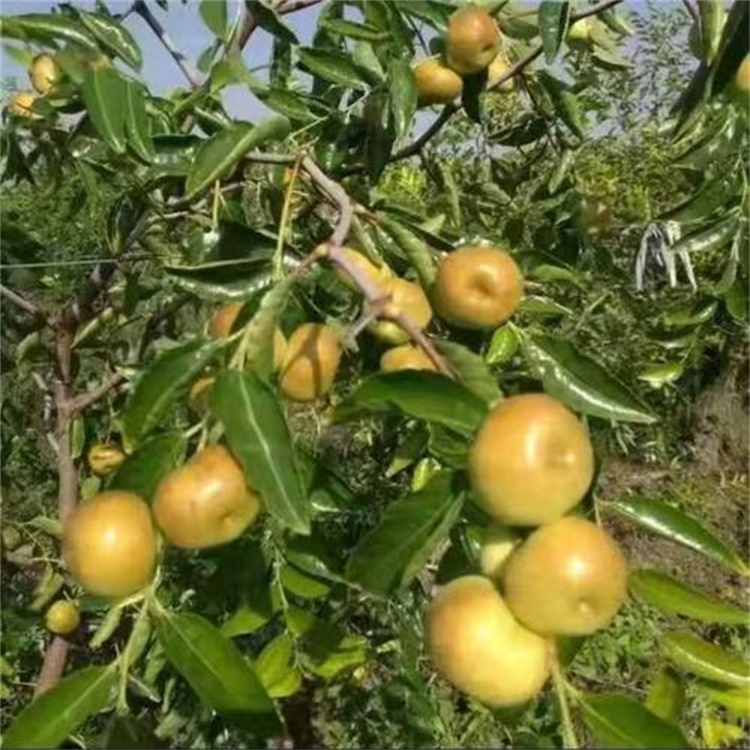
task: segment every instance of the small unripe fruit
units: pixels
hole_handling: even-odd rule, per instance
[[[80,623],[80,613],[78,608],[73,602],[66,600],[58,600],[51,605],[46,614],[45,619],[46,626],[49,631],[58,635],[65,635],[70,633],[77,629]]]
[[[29,73],[29,77],[33,87],[38,92],[43,95],[47,93],[55,84],[59,80],[60,74],[60,70],[54,59],[49,54],[40,54],[33,59]]]
[[[572,24],[568,29],[566,36],[567,43],[574,49],[584,49],[589,46],[591,39],[590,35],[591,33],[590,19],[586,17]]]
[[[505,598],[512,612],[525,626],[538,633],[550,636],[570,636],[587,635],[607,626],[618,610],[627,595],[627,563],[617,544],[605,531],[592,522],[576,517],[564,517],[535,531],[513,553],[506,564],[503,580]]]
[[[11,100],[9,107],[11,112],[15,115],[31,119],[40,119],[41,115],[33,110],[33,105],[37,98],[37,94],[27,91],[23,91],[14,95]]]
[[[224,446],[212,445],[197,452],[187,463],[171,472],[160,482],[154,495],[152,507],[156,524],[170,543],[180,548],[193,549],[216,546],[230,542],[242,534],[256,519],[261,509],[260,497],[249,486],[245,473],[229,451]]]
[[[370,281],[380,286],[386,284],[393,276],[392,270],[385,264],[377,266],[372,262],[362,253],[354,249],[345,247],[339,249],[348,262],[352,265]],[[358,286],[348,273],[336,265],[334,273],[345,285],[354,290],[359,290]]]
[[[508,93],[513,91],[515,86],[515,79],[512,77],[506,80],[498,86],[495,87],[496,82],[500,80],[510,69],[510,65],[505,53],[501,50],[488,67],[488,76],[486,86],[488,88],[494,87],[491,91],[503,93]]]
[[[735,76],[735,85],[738,92],[745,95],[744,104],[747,105],[747,95],[750,91],[750,55],[747,55],[743,60],[739,67]]]
[[[498,248],[487,246],[465,246],[452,252],[440,263],[432,290],[432,297],[437,313],[448,322],[458,326],[473,328],[492,328],[498,326],[512,315],[518,306],[523,295],[523,277],[516,263],[508,253]]]
[[[594,454],[587,432],[575,415],[559,402],[544,394],[524,394],[507,398],[494,407],[480,429],[469,453],[469,470],[475,501],[495,520],[508,525],[533,526],[552,522],[566,513],[582,499],[591,483],[594,472]]]
[[[149,508],[143,500],[133,493],[109,490],[79,505],[65,523],[62,546],[63,557],[71,573],[86,591],[95,595],[107,597],[125,597],[142,589],[152,578],[156,560],[156,538]]]
[[[421,330],[428,326],[432,318],[432,310],[424,292],[418,284],[399,278],[394,278],[384,287],[384,293],[390,294],[390,300],[384,309],[384,315],[393,316],[403,313]],[[409,340],[409,334],[394,322],[387,320],[378,320],[368,325],[368,330],[379,339],[388,344],[395,345],[404,343]],[[367,303],[366,310],[371,307]]]
[[[334,381],[341,359],[342,349],[338,334],[332,327],[321,324],[306,323],[297,328],[289,339],[286,357],[279,378],[279,385],[284,395],[296,401],[310,401],[320,398],[329,391]]]
[[[493,707],[506,707],[526,702],[540,692],[550,673],[550,645],[546,640],[523,627],[515,618],[491,581],[481,576],[465,576],[454,580],[442,588],[431,604],[428,613],[426,631],[428,652],[435,668],[458,689]]]
[[[500,50],[501,42],[500,32],[494,19],[483,9],[471,5],[456,11],[450,18],[445,38],[445,48],[447,63],[457,73],[465,75],[479,72],[488,66]]]
[[[463,89],[463,78],[436,58],[429,58],[418,63],[413,69],[418,95],[419,106],[427,106],[435,104],[446,104],[461,96]]]
[[[87,459],[89,466],[93,473],[99,476],[106,476],[112,473],[124,462],[126,455],[117,445],[98,443],[91,446],[87,455]]]
[[[388,350],[381,355],[380,364],[380,369],[384,372],[393,372],[403,370],[419,370],[436,371],[435,365],[426,353],[418,347],[409,344],[405,344]]]
[[[522,539],[514,529],[498,524],[492,524],[485,530],[482,540],[480,550],[480,567],[482,574],[499,584],[506,563],[513,551]]]

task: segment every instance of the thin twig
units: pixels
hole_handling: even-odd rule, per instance
[[[89,392],[81,394],[71,399],[68,404],[68,408],[71,412],[76,413],[82,411],[100,399],[112,390],[116,388],[126,380],[125,376],[119,373],[114,373],[107,378],[98,386]]]
[[[155,33],[181,70],[193,89],[198,89],[201,85],[197,71],[193,70],[191,65],[184,53],[178,48],[161,24],[148,7],[144,0],[137,0],[133,5],[134,12],[141,16],[151,29]]]
[[[33,303],[14,291],[3,285],[0,285],[0,296],[5,298],[20,309],[34,316],[41,316],[42,314],[38,307]]]

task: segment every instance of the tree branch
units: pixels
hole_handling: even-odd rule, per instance
[[[119,373],[114,373],[107,378],[98,386],[89,392],[81,394],[73,398],[68,402],[67,407],[71,413],[75,414],[85,409],[100,399],[112,390],[116,388],[126,380],[125,376]]]
[[[245,2],[245,17],[237,39],[237,43],[240,49],[244,48],[258,25],[258,21],[251,7],[251,2]],[[313,6],[323,1],[321,0],[290,0],[274,10],[279,14],[284,15]]]
[[[39,308],[33,303],[14,291],[3,285],[0,285],[0,296],[5,298],[20,309],[34,316],[43,316],[43,315]]]
[[[151,29],[155,33],[181,70],[193,89],[200,88],[200,82],[198,73],[192,69],[191,65],[184,53],[179,49],[169,36],[164,28],[148,7],[144,0],[136,0],[133,5],[134,12],[141,16]]]

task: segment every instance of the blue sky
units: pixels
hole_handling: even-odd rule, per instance
[[[141,47],[144,61],[142,73],[152,91],[158,94],[165,93],[176,87],[185,87],[187,83],[180,70],[151,30],[139,16],[132,14],[125,20],[125,25]],[[171,0],[168,12],[164,12],[154,3],[149,2],[150,7],[177,45],[191,61],[196,61],[201,52],[208,46],[214,37],[202,21],[197,11],[198,1],[190,0],[187,5]],[[231,114],[242,119],[256,120],[268,110],[243,86],[231,86],[225,91],[225,103]],[[295,31],[302,45],[311,43],[319,10],[318,6],[285,15],[285,23]],[[248,68],[266,64],[270,58],[272,37],[261,29],[256,29],[245,51],[245,58]],[[2,0],[2,15],[9,15],[34,12],[47,12],[58,3],[47,0],[34,0],[14,1]],[[15,77],[20,89],[28,86],[26,70],[15,63],[3,49],[0,59],[0,69],[4,78]],[[131,5],[130,0],[108,0],[107,5],[113,13],[121,13]],[[243,4],[236,0],[228,0],[230,20],[235,18]],[[71,4],[91,11],[95,4],[92,0],[75,0]]]

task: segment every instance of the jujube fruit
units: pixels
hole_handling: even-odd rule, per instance
[[[47,93],[55,84],[58,80],[60,76],[60,70],[54,59],[49,54],[40,54],[33,59],[29,73],[29,77],[33,87],[38,92],[43,95]]]
[[[493,17],[483,9],[471,5],[454,12],[449,21],[445,39],[445,50],[447,63],[455,72],[465,75],[479,72],[488,66],[500,50],[501,40],[499,29]]]
[[[573,516],[562,518],[535,531],[511,555],[505,567],[503,582],[505,598],[513,614],[527,627],[543,635],[586,635],[606,626],[612,619],[625,599],[627,591],[627,564],[618,546],[608,533],[592,522]]]
[[[383,311],[384,316],[395,316],[401,314],[408,316],[415,325],[421,330],[429,324],[432,318],[432,310],[428,299],[421,287],[417,284],[401,278],[392,278],[384,288],[384,294],[390,294],[390,299]],[[397,345],[409,341],[409,334],[395,322],[388,320],[378,320],[368,325],[368,330],[380,340],[391,345]],[[365,309],[371,309],[368,302]]]
[[[486,88],[492,88],[510,69],[510,64],[504,52],[500,51],[493,60],[488,67],[488,75],[486,84]],[[507,93],[513,91],[515,85],[515,81],[512,76],[498,86],[491,89],[496,92]]]
[[[742,61],[735,75],[735,87],[739,93],[746,95],[750,92],[750,55],[747,55]],[[744,105],[747,105],[747,99],[745,95]]]
[[[154,495],[152,507],[156,524],[169,542],[179,548],[196,549],[221,545],[236,539],[253,523],[261,509],[261,498],[249,485],[245,473],[226,447],[219,445],[211,445],[198,451],[182,466],[169,473],[159,484]]]
[[[23,91],[14,95],[11,100],[9,106],[11,112],[18,116],[33,119],[37,119],[41,118],[41,114],[34,111],[33,107],[37,98],[37,94],[27,91]]]
[[[289,339],[286,357],[280,373],[279,382],[281,390],[287,397],[299,401],[311,401],[321,397],[330,390],[338,370],[342,353],[341,343],[337,333],[331,326],[315,323],[306,323],[297,328]]]
[[[523,627],[515,618],[491,581],[483,576],[464,576],[454,580],[441,589],[430,605],[426,625],[427,646],[430,658],[436,669],[458,689],[493,707],[506,707],[526,702],[540,692],[550,673],[550,644],[543,638]]]
[[[365,255],[358,251],[347,247],[342,247],[340,250],[351,264],[372,282],[380,286],[388,282],[393,276],[392,270],[385,264],[378,266],[368,259]],[[359,288],[355,281],[340,267],[336,265],[334,273],[339,279],[351,289],[358,290]]]
[[[505,251],[493,246],[463,246],[452,252],[440,262],[432,290],[432,298],[438,315],[454,325],[472,328],[494,328],[510,317],[518,307],[523,295],[523,277],[513,258]]]
[[[435,371],[436,367],[427,354],[421,348],[408,344],[389,349],[382,354],[380,361],[380,369],[384,372],[393,372],[403,370],[420,370]]]
[[[73,602],[64,599],[54,602],[48,609],[45,616],[45,623],[48,630],[53,633],[59,635],[65,635],[70,633],[77,629],[80,623],[80,613],[78,608]]]
[[[480,567],[482,574],[489,578],[494,582],[499,583],[505,566],[513,551],[520,542],[521,538],[517,531],[507,526],[496,524],[490,524],[485,530],[481,541],[480,552]]]
[[[418,63],[413,69],[418,95],[419,106],[428,106],[434,104],[446,104],[461,96],[463,89],[463,79],[453,70],[444,64],[441,60],[434,58],[428,58]]]
[[[242,304],[238,303],[226,303],[216,312],[211,320],[209,327],[209,331],[212,337],[217,338],[226,338],[232,333],[235,322],[242,308]],[[286,352],[287,342],[285,337],[280,329],[276,328],[274,332],[274,370],[278,370],[283,363]]]
[[[156,538],[149,507],[142,499],[133,493],[120,491],[106,491],[79,505],[65,523],[62,544],[63,558],[74,578],[91,594],[107,597],[125,597],[142,589],[153,577],[156,559]]]
[[[117,445],[101,443],[95,443],[89,450],[87,456],[87,461],[92,472],[99,476],[107,476],[117,469],[126,459],[126,455]]]
[[[594,472],[594,455],[587,431],[575,415],[559,402],[544,394],[523,394],[507,398],[494,407],[481,427],[469,453],[469,472],[476,502],[495,520],[508,525],[533,526],[549,523],[562,516],[582,499],[591,483]]]

